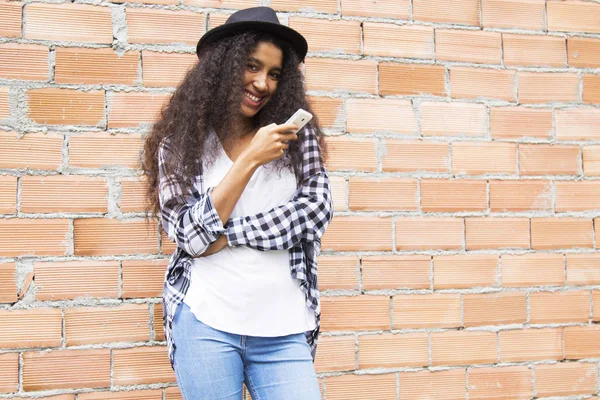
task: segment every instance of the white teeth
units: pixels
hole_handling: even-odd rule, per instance
[[[246,97],[247,97],[253,101],[255,102],[259,102],[262,98],[261,97],[257,97],[247,92],[245,92]]]

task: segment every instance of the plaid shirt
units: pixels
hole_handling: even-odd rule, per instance
[[[320,299],[318,287],[316,259],[320,251],[320,239],[333,215],[329,178],[321,159],[317,137],[313,129],[307,125],[301,138],[303,157],[301,182],[291,201],[269,211],[251,216],[232,218],[223,225],[213,205],[210,195],[212,188],[204,188],[202,175],[195,177],[192,189],[185,194],[173,175],[166,175],[164,152],[169,150],[168,140],[164,142],[159,153],[159,170],[160,174],[159,195],[163,228],[169,238],[178,245],[166,270],[163,294],[163,322],[170,360],[173,366],[175,345],[172,335],[172,325],[176,309],[183,300],[190,285],[192,258],[200,255],[221,235],[226,235],[229,246],[246,246],[259,250],[289,250],[289,257],[291,277],[300,280],[300,288],[304,292],[307,306],[315,312],[316,328],[306,334],[314,360],[320,324]]]

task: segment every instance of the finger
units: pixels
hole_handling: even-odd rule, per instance
[[[288,144],[284,142],[282,142],[281,149],[286,150],[289,148],[289,144]]]
[[[283,132],[285,133],[280,133],[277,140],[282,141],[296,140],[298,139],[298,135],[297,134],[292,132],[287,133]]]
[[[290,123],[288,124],[282,124],[277,126],[276,131],[281,132],[293,131],[294,132],[298,130],[299,128],[296,124]]]

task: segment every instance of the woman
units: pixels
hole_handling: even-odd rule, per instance
[[[143,170],[149,182],[148,196],[154,213],[160,212],[164,231],[178,245],[167,269],[163,297],[163,319],[170,358],[184,399],[241,399],[243,381],[254,399],[320,399],[320,394],[313,363],[320,318],[316,257],[320,248],[320,239],[332,216],[332,203],[328,177],[322,161],[321,146],[322,135],[316,119],[296,134],[297,125],[283,124],[299,107],[309,111],[299,67],[307,52],[307,43],[299,33],[280,24],[274,11],[265,6],[235,12],[225,24],[208,32],[200,39],[197,48],[199,63],[187,73],[145,141]]]

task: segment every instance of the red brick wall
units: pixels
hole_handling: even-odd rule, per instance
[[[599,1],[553,0],[271,0],[282,21],[306,35],[312,52],[306,61],[306,81],[312,103],[327,130],[336,215],[324,239],[319,273],[323,296],[323,332],[316,366],[326,400],[534,398],[598,394],[600,349],[600,256],[598,243],[600,207],[600,17]],[[128,399],[170,400],[180,398],[166,355],[161,323],[160,295],[164,270],[173,245],[158,233],[158,222],[145,223],[137,159],[144,133],[188,67],[195,62],[194,44],[206,29],[221,24],[234,9],[257,5],[259,0],[137,0],[124,4],[39,3],[0,0],[0,396],[6,398],[40,397],[57,400]]]

